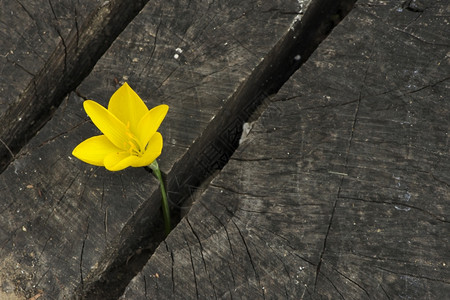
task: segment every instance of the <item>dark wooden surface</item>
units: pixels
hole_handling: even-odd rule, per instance
[[[308,58],[317,45],[352,6],[352,1],[335,1],[326,0],[313,2],[310,6],[284,2],[278,6],[273,2],[254,3],[244,7],[241,2],[231,2],[224,6],[218,5],[234,17],[224,19],[224,24],[211,21],[210,14],[217,16],[217,6],[213,5],[204,8],[209,14],[198,24],[201,39],[195,33],[193,41],[196,48],[202,49],[202,53],[193,52],[194,56],[186,56],[187,60],[170,71],[156,90],[154,98],[176,103],[185,111],[176,110],[168,121],[172,129],[161,129],[170,147],[161,158],[163,169],[167,174],[169,197],[173,208],[172,217],[176,223],[189,207],[189,203],[201,184],[209,181],[212,175],[225,164],[238,143],[243,123],[262,102],[266,95],[276,92],[297,67]],[[130,269],[140,269],[147,258],[161,242],[162,222],[155,207],[161,200],[157,191],[133,214],[119,236],[105,252],[98,265],[79,288],[77,293],[89,299],[112,297],[122,292],[132,273]],[[159,22],[154,30],[156,38],[154,42],[155,51],[151,50],[147,68],[152,65],[153,58],[160,48],[159,43],[161,39],[164,46],[168,44],[164,40],[165,27],[178,28],[180,20],[167,18],[172,15],[159,9],[153,17]],[[104,83],[94,70],[92,91],[103,84],[107,89],[111,82]],[[167,66],[179,59],[184,50],[178,46],[174,56],[169,55]],[[267,49],[264,59],[258,57],[248,43],[254,43],[257,49]],[[106,56],[108,64],[105,68],[99,63],[100,75],[109,72],[111,63]],[[138,63],[142,59],[134,57],[122,62],[125,69],[132,62]],[[202,6],[193,6],[191,2],[186,9],[196,15]],[[175,92],[179,84],[186,85],[184,92]],[[162,46],[162,60],[167,56],[167,48]],[[187,35],[193,34],[198,28],[185,30]],[[167,72],[165,66],[157,68],[155,72]],[[197,138],[189,140],[192,132],[199,134]],[[209,116],[206,123],[199,122],[205,115]],[[212,115],[210,109],[215,105],[217,110]],[[168,30],[169,38],[173,38],[173,30]],[[197,39],[208,44],[196,45]],[[138,42],[136,50],[144,51]],[[218,55],[217,49],[222,49],[223,56]],[[209,59],[198,59],[197,55],[205,56]],[[158,20],[159,15],[166,16],[162,21]],[[82,95],[83,84],[77,92]],[[235,66],[243,58],[243,65]],[[123,48],[118,48],[118,54],[123,53]],[[211,68],[217,68],[218,72],[211,72]],[[121,79],[128,80],[130,76],[126,75]],[[176,99],[169,98],[175,93]],[[191,107],[198,107],[194,112]],[[136,30],[131,29],[134,36]],[[225,36],[218,35],[221,31]],[[115,77],[114,84],[119,80]]]
[[[355,9],[332,33],[309,60],[277,94],[277,90],[299,64],[305,61],[320,41],[348,10],[350,4],[327,0],[313,0],[309,6],[301,1],[148,1],[136,1],[132,7],[117,1],[5,1],[0,3],[0,96],[1,140],[0,165],[7,167],[0,175],[0,298],[10,299],[115,298],[126,288],[123,299],[217,298],[309,298],[442,299],[450,292],[449,251],[449,163],[448,128],[449,53],[448,6],[445,1],[359,1]],[[162,235],[157,181],[141,168],[112,173],[83,163],[70,156],[75,145],[98,132],[82,110],[82,100],[91,98],[105,105],[114,91],[126,80],[150,107],[166,102],[171,108],[161,127],[165,145],[159,162],[166,175],[175,222],[187,214],[166,240]],[[254,114],[250,130],[229,163],[228,159],[239,141],[242,125],[259,105],[263,115]],[[207,188],[203,185],[227,164]],[[273,93],[267,107],[261,104],[264,97]],[[189,201],[197,200],[189,211]]]
[[[251,130],[226,166],[198,198],[189,213],[156,251],[144,268],[129,285],[122,299],[216,298],[231,299],[446,299],[450,293],[449,247],[450,219],[449,126],[450,103],[448,97],[450,88],[448,5],[445,1],[395,1],[385,2],[359,1],[353,10],[321,45],[316,52],[271,100],[270,104],[260,118],[250,125]]]
[[[67,40],[71,30],[81,25],[94,7],[98,5],[99,1],[51,1],[40,0],[28,1],[5,1],[0,2],[0,57],[1,73],[0,90],[3,95],[9,95],[0,97],[0,114],[4,113],[9,105],[18,99],[27,86],[46,64],[49,58],[62,39]]]
[[[71,1],[56,2],[40,0],[25,3],[17,1],[2,2],[2,26],[0,30],[2,37],[2,55],[1,66],[2,78],[0,89],[5,90],[4,99],[0,103],[2,107],[0,111],[3,125],[0,129],[0,171],[4,171],[20,150],[52,116],[67,94],[73,91],[89,73],[97,61],[126,26],[149,0],[132,1],[132,4],[119,0],[106,1],[100,4],[93,1],[79,1],[75,4]]]
[[[148,224],[157,223],[159,201],[156,181],[142,169],[131,169],[116,174],[76,161],[69,153],[83,139],[98,133],[82,109],[83,98],[89,98],[105,104],[119,84],[128,81],[150,107],[162,103],[170,104],[171,110],[161,129],[165,139],[165,147],[159,163],[167,173],[178,163],[180,169],[187,161],[194,165],[200,165],[194,155],[205,151],[199,168],[203,173],[200,181],[226,162],[222,148],[215,152],[208,148],[206,143],[213,130],[205,137],[201,137],[218,113],[227,118],[226,106],[243,85],[266,57],[266,64],[277,57],[273,55],[275,46],[297,22],[307,7],[298,1],[276,1],[212,3],[169,1],[147,5],[111,46],[88,77],[73,91],[74,85],[90,67],[85,62],[95,60],[89,51],[82,53],[78,47],[68,47],[68,41],[77,45],[79,33],[85,33],[100,53],[104,41],[112,38],[110,30],[88,31],[94,19],[97,30],[115,18],[121,2],[79,4],[84,8],[76,8],[70,3],[64,16],[67,27],[59,27],[57,16],[53,21],[41,2],[2,4],[2,33],[11,40],[3,39],[2,86],[9,89],[1,100],[6,106],[1,117],[7,126],[2,127],[2,162],[6,168],[0,176],[1,205],[0,210],[1,296],[31,297],[42,294],[42,299],[58,299],[82,293],[89,282],[104,281],[103,271],[118,260],[123,264],[135,256],[130,240],[136,243],[152,233],[146,231]],[[6,17],[24,11],[29,17],[30,36],[21,36],[17,31],[20,18]],[[189,177],[181,177],[181,183],[174,174],[169,185],[184,185],[183,195],[170,195],[173,201],[189,197]],[[221,147],[233,147],[226,144],[229,140],[236,142],[239,138],[239,128],[233,125],[223,129],[226,137]],[[22,57],[6,53],[27,49],[24,43],[40,58],[24,62]],[[51,43],[39,38],[47,28],[52,29]],[[33,45],[39,42],[46,44],[41,54]],[[202,140],[194,152],[188,152],[196,140]],[[34,138],[30,139],[49,118],[51,119]],[[32,94],[34,85],[40,92]],[[299,64],[291,58],[290,64]]]

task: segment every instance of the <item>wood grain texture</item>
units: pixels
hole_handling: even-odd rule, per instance
[[[1,115],[3,125],[0,129],[0,172],[4,170],[20,150],[52,116],[66,95],[74,90],[89,73],[95,64],[119,34],[149,0],[134,1],[131,5],[121,0],[104,1],[98,6],[91,7],[95,2],[89,1],[89,5],[61,3],[53,5],[51,1],[31,1],[25,5],[18,1],[5,8],[5,13],[10,12],[13,17],[16,10],[25,11],[30,20],[33,37],[22,37],[18,41],[6,42],[2,49],[7,52],[2,63],[2,70],[6,75],[2,86],[7,85],[12,87],[7,90],[11,93],[6,95],[7,99],[7,107]],[[40,50],[30,50],[35,41],[45,43],[38,37],[51,28],[60,39],[59,43],[55,46],[51,43],[45,46],[39,59],[28,61],[28,65],[35,63],[32,67],[22,63],[20,57],[25,55],[31,57]],[[6,18],[11,20],[11,24],[3,23],[7,27],[0,30],[9,40],[8,35],[22,29],[22,25],[17,18]],[[58,16],[65,4],[71,9],[67,13],[71,22],[59,22]],[[78,24],[78,10],[90,12],[81,24]],[[9,56],[15,47],[19,47],[19,57]],[[35,74],[27,69],[37,70]],[[66,31],[70,31],[69,35],[65,38]],[[77,5],[84,8],[77,10]],[[14,69],[9,73],[10,66]],[[40,21],[40,17],[47,21]],[[46,51],[52,54],[47,55]]]
[[[59,43],[68,41],[70,31],[80,26],[100,1],[64,1],[33,0],[29,1],[1,1],[0,6],[0,93],[0,116],[4,113],[9,106],[16,102],[26,88],[28,84],[48,62],[49,58]]]
[[[64,49],[73,49],[61,42],[53,53],[60,53],[55,69],[41,71],[57,81],[48,81],[38,95],[53,85],[59,91],[45,99],[62,103],[45,127],[26,145],[0,177],[0,191],[2,195],[0,222],[0,254],[3,259],[0,274],[2,285],[8,292],[15,291],[21,296],[32,297],[44,291],[43,299],[57,299],[72,295],[75,287],[84,289],[91,269],[95,270],[93,278],[119,256],[122,263],[127,263],[138,255],[128,247],[120,248],[123,242],[135,237],[134,244],[152,233],[138,225],[155,222],[153,217],[158,216],[159,201],[156,181],[143,170],[129,170],[119,173],[109,173],[100,168],[94,168],[75,160],[70,154],[73,148],[84,139],[98,133],[82,111],[82,98],[89,98],[105,104],[117,86],[116,82],[128,81],[151,107],[164,102],[172,108],[161,130],[165,139],[165,150],[161,160],[162,167],[166,172],[184,155],[194,141],[198,139],[211,121],[289,29],[299,15],[301,1],[260,1],[243,4],[238,0],[225,3],[163,1],[147,6],[120,36],[97,64],[92,73],[75,92],[64,98],[72,89],[56,80],[77,81],[64,72],[66,66]],[[19,103],[2,117],[2,121],[14,119],[2,132],[6,134],[20,119],[33,121],[37,111],[28,105],[37,104],[48,113],[57,107],[47,107],[34,94],[31,101]],[[86,60],[95,61],[95,57],[79,55],[80,61],[71,61],[70,67],[79,71],[85,67]],[[239,132],[234,125],[221,132],[233,141],[239,141]],[[221,161],[217,154],[206,166]],[[23,139],[24,135],[17,133],[8,138]],[[177,176],[172,176],[172,185],[177,184]],[[96,46],[102,39],[92,39]],[[129,223],[133,216],[138,221]],[[37,76],[40,82],[46,78]],[[25,104],[27,114],[21,108]],[[35,133],[27,132],[30,138]]]
[[[162,169],[168,172],[176,161],[180,158],[204,130],[218,112],[236,92],[279,40],[289,29],[297,14],[301,1],[257,1],[246,4],[236,1],[216,2],[212,3],[201,1],[180,1],[173,0],[149,4],[144,10],[115,42],[104,57],[99,61],[88,78],[76,89],[84,97],[106,104],[111,94],[126,80],[150,107],[164,102],[171,107],[165,126],[161,129],[170,151],[164,151],[160,160]]]
[[[165,149],[159,161],[163,171],[167,172],[167,179],[170,202],[175,211],[184,210],[183,201],[190,198],[199,184],[224,164],[228,159],[230,151],[238,141],[242,124],[252,111],[249,107],[255,105],[264,89],[258,88],[266,85],[271,60],[287,61],[292,64],[293,59],[270,55],[298,18],[299,2],[263,2],[243,4],[239,2],[230,1],[227,5],[216,3],[208,5],[201,3],[164,3],[160,7],[150,6],[133,22],[141,30],[146,25],[145,37],[155,37],[144,44],[141,36],[135,36],[136,28],[131,25],[123,34],[130,34],[124,38],[130,50],[124,51],[124,42],[119,38],[110,51],[97,65],[92,74],[79,89],[79,93],[89,98],[96,98],[85,94],[84,87],[95,93],[114,88],[116,83],[126,80],[150,87],[136,90],[150,106],[166,102],[171,108],[161,130],[165,139]],[[162,239],[157,236],[161,230],[156,224],[161,224],[159,212],[146,205],[160,202],[160,196],[157,192],[143,205],[129,221],[120,236],[102,258],[81,289],[83,296],[94,299],[107,296],[97,294],[105,291],[112,292],[124,283],[123,277],[130,275],[126,253],[133,249],[133,253],[152,252]],[[118,70],[126,70],[133,67],[138,67],[140,76],[116,76]],[[183,17],[195,20],[193,27],[173,13],[174,8],[183,8]],[[253,48],[266,51],[266,57],[255,55],[254,51],[249,51],[249,42],[254,44]],[[151,89],[154,84],[146,71],[156,68],[152,75],[158,85]],[[163,77],[157,77],[158,72],[162,72]],[[177,85],[183,86],[182,90],[178,90]],[[187,37],[179,41],[179,36]],[[133,53],[125,57],[123,53]]]
[[[418,3],[359,1],[355,8],[321,45],[307,63],[296,73],[276,96],[261,117],[248,127],[252,129],[230,161],[195,203],[189,213],[158,249],[141,272],[129,285],[121,299],[215,298],[226,299],[322,299],[444,299],[450,292],[449,252],[450,214],[449,198],[450,188],[448,128],[450,64],[448,57],[448,4],[444,1],[426,1]]]
[[[0,177],[0,192],[2,200],[0,206],[0,219],[2,225],[0,231],[0,254],[2,258],[0,277],[3,286],[9,292],[14,291],[29,298],[43,289],[45,295],[44,299],[58,299],[70,294],[95,264],[110,240],[119,234],[127,220],[157,187],[157,181],[142,169],[134,169],[124,173],[111,173],[99,168],[79,164],[70,154],[72,150],[83,137],[79,134],[79,129],[94,126],[87,122],[80,99],[73,95],[64,101],[57,113],[42,131],[21,151],[20,155]]]

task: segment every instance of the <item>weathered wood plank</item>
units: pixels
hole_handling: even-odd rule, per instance
[[[93,70],[88,79],[83,82],[77,90],[82,96],[99,100],[106,104],[111,93],[127,80],[151,106],[166,102],[171,106],[168,122],[171,128],[162,129],[167,141],[175,147],[169,151],[164,151],[161,161],[162,168],[168,171],[182,156],[211,120],[235,93],[238,88],[250,75],[289,28],[301,9],[303,1],[258,1],[246,4],[236,1],[229,1],[221,3],[191,2],[172,0],[148,8],[130,26]]]
[[[83,265],[92,266],[107,240],[118,233],[124,221],[154,187],[148,179],[134,191],[130,192],[123,186],[121,176],[97,182],[92,190],[91,184],[99,174],[97,170],[87,168],[74,171],[70,163],[70,152],[77,142],[66,139],[72,130],[84,123],[84,112],[80,111],[81,102],[73,102],[73,95],[54,118],[54,111],[68,93],[85,77],[96,61],[120,32],[145,3],[141,1],[134,1],[131,5],[122,1],[97,2],[93,1],[60,1],[56,3],[49,1],[11,1],[1,3],[1,66],[1,96],[0,165],[1,172],[14,159],[9,169],[1,174],[0,185],[1,201],[0,264],[1,298],[12,296],[15,291],[20,298],[41,294],[38,290],[45,289],[49,299],[54,299],[58,295],[68,294],[83,277]],[[51,116],[55,120],[19,155],[15,155]],[[105,203],[104,198],[111,193],[133,198],[124,205],[122,201]],[[87,239],[90,216],[98,221],[91,228],[97,235],[94,243]],[[99,202],[91,203],[77,203],[92,193]],[[80,180],[81,172],[90,173]],[[144,185],[147,190],[139,190]],[[67,267],[57,268],[58,264]],[[138,177],[132,182],[139,182]]]
[[[266,111],[251,127],[251,131],[227,165],[194,204],[190,212],[157,250],[143,269],[128,287],[122,299],[203,298],[262,298],[315,299],[319,298],[386,299],[406,298],[417,299],[444,299],[450,292],[449,252],[450,214],[449,198],[450,166],[448,136],[450,104],[446,99],[449,93],[450,67],[448,56],[448,4],[444,1],[409,3],[423,6],[414,10],[402,1],[360,1],[350,14],[321,45],[317,51],[272,100]]]
[[[29,1],[1,1],[0,6],[0,91],[0,116],[4,113],[9,105],[17,101],[29,83],[42,69],[61,40],[68,41],[69,31],[80,26],[93,9],[98,5],[100,1],[62,1],[33,0]]]
[[[3,126],[0,129],[0,171],[3,171],[14,158],[15,154],[22,148],[51,117],[66,95],[75,89],[82,79],[87,76],[97,61],[119,34],[140,10],[148,0],[133,1],[132,4],[122,0],[104,1],[98,8],[91,6],[96,3],[89,1],[89,6],[80,2],[75,6],[70,0],[55,5],[50,1],[31,1],[26,4],[16,1],[6,6],[4,14],[10,13],[11,17],[7,15],[0,31],[4,36],[6,41],[1,49],[5,52],[2,62],[2,82],[0,88],[11,86],[5,95],[7,107],[1,116]],[[17,9],[28,17],[24,23],[30,26],[32,37],[20,35],[23,26],[14,14]],[[79,10],[91,12],[82,24],[78,25],[78,14]],[[47,42],[47,38],[41,37],[46,34],[48,29],[50,43],[43,47],[42,54],[35,46]],[[61,40],[55,47],[55,41],[51,40],[55,33]],[[69,15],[67,23],[60,15],[65,13]],[[18,41],[10,38],[18,31]],[[18,56],[14,57],[14,51],[17,47]],[[70,35],[64,36],[70,29]],[[11,20],[11,24],[5,23]]]
[[[179,101],[179,95],[175,93],[176,99],[171,98],[170,93],[165,95],[164,101],[170,105],[171,101],[181,105],[187,101],[197,108],[199,116],[193,116],[188,104],[184,106],[184,111],[176,111],[174,115],[168,117],[169,131],[162,130],[164,136],[171,142],[161,159],[163,168],[167,173],[167,178],[170,201],[175,209],[173,217],[177,221],[186,199],[191,197],[196,187],[227,161],[230,154],[238,143],[243,122],[248,118],[267,94],[274,93],[301,62],[307,58],[340,18],[351,8],[352,1],[335,2],[335,1],[313,1],[302,18],[302,22],[298,22],[301,14],[286,13],[286,2],[280,3],[281,9],[275,7],[273,2],[262,2],[258,5],[250,4],[250,8],[243,7],[241,2],[230,2],[226,8],[230,11],[245,11],[235,15],[236,21],[224,20],[230,24],[211,24],[205,29],[202,25],[201,34],[215,37],[201,41],[206,43],[205,48],[215,47],[220,48],[221,43],[236,46],[223,50],[232,55],[241,56],[247,59],[247,63],[254,62],[253,69],[248,74],[244,63],[241,69],[231,69],[227,72],[222,69],[213,74],[203,71],[203,64],[218,61],[227,66],[231,62],[213,52],[204,50],[206,59],[198,66],[196,55],[192,59],[192,65],[187,64],[188,71],[182,68],[171,71],[168,76],[180,72],[186,77],[164,78],[160,88],[172,92],[176,90],[171,80],[181,80],[188,82],[194,89],[194,94],[189,88],[183,101]],[[157,236],[162,232],[160,214],[151,206],[160,201],[160,193],[155,193],[144,203],[128,222],[119,239],[116,239],[80,289],[85,297],[92,299],[110,297],[116,292],[120,292],[125,278],[131,278],[130,265],[135,266],[134,260],[142,260],[145,255],[150,255],[162,240]],[[245,46],[244,32],[228,41],[230,32],[241,32],[242,27],[247,29],[247,36],[259,36],[254,42],[258,49],[269,46],[265,59],[257,61]],[[223,92],[217,89],[218,84],[227,87],[228,81],[234,82],[236,86],[228,91],[233,93],[223,100],[211,98],[211,91]],[[265,29],[272,22],[279,32],[278,40],[275,44],[272,36],[265,35],[273,29]],[[183,144],[191,130],[199,134],[197,138],[192,139],[189,146]],[[195,120],[210,112],[208,124],[201,124]],[[207,111],[196,103],[208,103],[207,109],[216,104],[217,111]],[[207,12],[217,16],[217,3],[207,7]],[[99,85],[106,84],[93,75],[94,84],[92,89]],[[275,14],[262,24],[260,15]],[[124,61],[122,69],[126,69],[130,61],[125,57],[117,63]],[[191,7],[187,10],[197,16],[199,8]],[[242,78],[229,75],[230,71],[244,74]],[[218,37],[218,32],[224,32],[227,38],[223,40]],[[172,26],[177,29],[179,20],[174,20]],[[165,29],[159,22],[156,32]],[[168,56],[167,51],[163,51],[163,57]],[[293,6],[299,8],[297,1]],[[169,56],[171,60],[178,58]],[[169,36],[173,36],[172,29]],[[188,81],[192,77],[194,82]],[[131,255],[132,259],[125,259]]]
[[[299,17],[301,1],[261,1],[244,4],[240,1],[205,3],[174,1],[163,1],[147,6],[117,40],[100,61],[90,77],[85,80],[76,93],[71,93],[52,119],[20,153],[0,176],[0,190],[2,194],[0,221],[0,255],[4,259],[1,266],[1,280],[7,291],[15,290],[29,298],[43,289],[45,298],[52,299],[68,296],[76,285],[84,289],[89,271],[97,266],[93,279],[108,280],[102,276],[102,271],[118,258],[122,264],[136,257],[128,244],[118,250],[123,241],[137,243],[152,233],[144,230],[152,223],[150,218],[158,215],[159,199],[155,181],[142,170],[128,170],[115,174],[75,161],[70,155],[72,148],[85,138],[97,133],[93,125],[88,122],[81,105],[83,96],[105,103],[116,88],[115,81],[127,80],[150,106],[165,102],[172,108],[161,130],[165,139],[165,151],[161,159],[161,165],[167,172],[183,158],[182,164],[188,160],[194,166],[198,161],[187,152],[194,141],[198,140],[218,113],[228,114],[223,108],[230,100]],[[238,142],[239,132],[234,124],[221,132],[229,140]],[[219,154],[206,163],[206,175],[213,171],[213,164],[221,165]],[[68,91],[66,87],[50,97],[54,100]],[[18,116],[11,109],[2,120]],[[169,180],[172,187],[178,179],[175,172]],[[104,252],[102,263],[98,265],[100,256],[108,246],[113,250]],[[172,199],[179,199],[190,195],[171,195]],[[297,60],[290,63],[290,68],[296,67]],[[55,83],[56,90],[62,87],[59,83]],[[253,85],[268,83],[255,81]],[[134,221],[125,225],[132,216]],[[65,47],[60,44],[58,52]],[[241,116],[251,113],[244,111]],[[243,122],[243,117],[235,122]]]
[[[102,169],[79,165],[70,154],[82,136],[75,132],[80,128],[93,126],[85,121],[85,114],[78,98],[71,97],[66,99],[56,114],[48,124],[24,149],[20,155],[0,177],[0,192],[2,196],[0,207],[0,219],[2,225],[0,231],[1,251],[0,277],[4,291],[10,293],[15,290],[18,294],[29,298],[40,290],[44,291],[45,299],[58,299],[70,294],[96,262],[110,240],[119,233],[128,217],[133,214],[140,205],[156,187],[156,182],[142,169],[132,170],[125,175],[121,173],[111,174]]]

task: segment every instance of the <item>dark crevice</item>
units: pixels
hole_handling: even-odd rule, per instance
[[[59,31],[60,42],[39,73],[35,75],[19,98],[11,104],[1,117],[2,123],[0,127],[0,173],[4,171],[10,163],[14,160],[15,156],[46,123],[52,116],[67,94],[74,90],[91,71],[96,63],[117,37],[146,4],[149,0],[130,1],[111,0],[100,6],[90,15],[79,29],[77,23],[68,38],[64,39]],[[17,1],[28,14],[32,18],[21,2]]]
[[[356,0],[317,0],[312,2],[299,21],[292,25],[292,29],[288,31],[247,79],[228,100],[225,106],[208,125],[202,134],[190,147],[183,157],[179,159],[165,177],[170,198],[172,222],[174,226],[180,222],[184,212],[181,207],[185,206],[190,197],[193,188],[197,189],[208,184],[217,172],[223,168],[239,145],[243,124],[261,110],[261,106],[269,96],[275,94],[290,77],[310,56],[330,32],[352,8]],[[116,299],[122,295],[129,283],[145,265],[160,243],[165,240],[162,214],[160,210],[161,196],[159,188],[140,207],[124,227],[120,235],[113,241],[100,260],[97,267],[84,279],[84,286],[78,287],[73,297],[79,299]]]

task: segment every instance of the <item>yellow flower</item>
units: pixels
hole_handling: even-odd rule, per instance
[[[135,167],[149,166],[161,153],[163,145],[162,135],[157,131],[160,125],[167,113],[169,107],[166,105],[159,105],[150,110],[141,99],[131,88],[126,82],[113,94],[108,105],[108,109],[91,100],[86,100],[83,104],[85,110],[93,122],[103,134],[89,138],[81,143],[73,150],[72,154],[79,159],[87,163],[98,166],[102,166],[111,171],[118,171],[126,168],[130,166]]]

